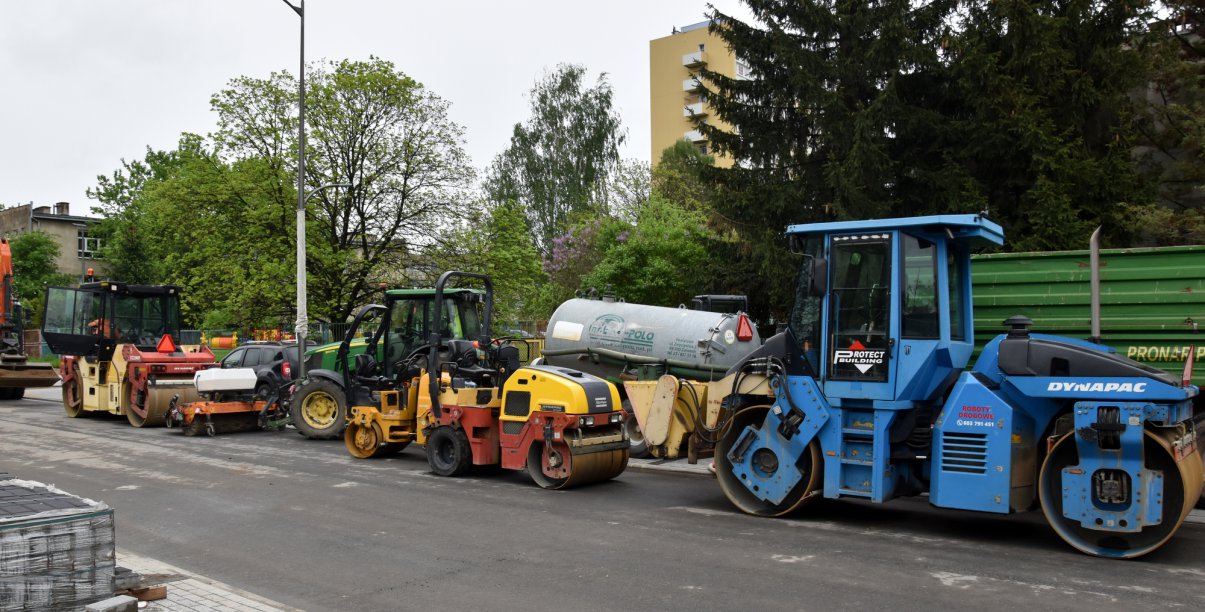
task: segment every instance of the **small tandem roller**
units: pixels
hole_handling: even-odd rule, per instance
[[[617,387],[604,379],[567,367],[521,366],[519,348],[491,337],[492,283],[487,275],[453,271],[442,274],[433,295],[387,291],[385,305],[369,305],[360,310],[336,352],[336,370],[311,369],[292,402],[301,409],[320,395],[333,415],[349,414],[343,440],[351,456],[365,459],[397,452],[412,442],[423,446],[432,472],[441,476],[460,476],[476,465],[527,471],[541,488],[560,489],[608,480],[620,475],[627,466],[631,446],[624,428],[624,413]],[[482,294],[448,286],[454,277],[477,279],[486,287]],[[360,335],[364,335],[364,351],[351,357],[351,344]],[[454,291],[460,308],[429,308],[429,304],[448,304]],[[375,329],[367,324],[376,318]]]
[[[1070,545],[1087,554],[1112,558],[1136,558],[1158,549],[1173,537],[1202,491],[1202,465],[1192,420],[1192,403],[1199,389],[1166,373],[1121,356],[1109,347],[1069,338],[1030,333],[1031,320],[1017,315],[1004,322],[1011,329],[989,342],[969,369],[973,340],[969,255],[971,247],[1003,243],[1003,229],[978,215],[955,215],[791,226],[787,231],[792,247],[804,256],[790,329],[772,338],[712,387],[728,386],[711,428],[722,433],[716,447],[716,476],[727,498],[743,512],[779,517],[817,498],[860,498],[875,502],[924,493],[935,507],[1005,514],[1040,508],[1054,531]]]

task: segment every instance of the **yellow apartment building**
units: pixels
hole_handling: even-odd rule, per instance
[[[731,127],[712,115],[704,92],[695,76],[698,70],[704,66],[713,71],[734,78],[750,78],[748,66],[737,59],[721,38],[709,32],[710,20],[675,29],[671,35],[650,41],[650,82],[651,162],[655,165],[660,159],[662,152],[679,140],[688,139],[703,152],[714,155],[708,142],[692,123],[692,117],[700,116],[711,125],[727,129]],[[717,157],[717,165],[729,167],[733,162],[725,157]]]

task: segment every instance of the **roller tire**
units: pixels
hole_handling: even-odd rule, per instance
[[[62,386],[63,403],[67,416],[71,418],[76,418],[87,416],[88,412],[83,408],[83,398],[82,385],[78,366],[73,366],[72,371],[73,375],[71,381],[65,381]]]
[[[1066,467],[1078,464],[1078,452],[1074,432],[1063,436],[1054,446],[1041,467],[1038,485],[1042,511],[1048,523],[1058,536],[1073,547],[1087,554],[1100,557],[1130,559],[1140,557],[1161,547],[1177,532],[1183,520],[1179,513],[1185,504],[1185,481],[1168,449],[1161,446],[1151,431],[1145,432],[1143,462],[1146,468],[1164,472],[1164,489],[1162,495],[1163,515],[1161,524],[1146,527],[1138,533],[1105,532],[1084,528],[1078,522],[1063,516],[1062,496],[1063,492],[1061,471]]]
[[[347,423],[347,400],[343,389],[334,382],[324,378],[311,378],[300,387],[291,403],[291,413],[292,423],[299,433],[309,439],[335,439],[343,436]]]
[[[796,466],[804,476],[779,504],[775,504],[758,498],[752,494],[735,474],[728,453],[748,424],[761,427],[771,406],[753,406],[738,411],[733,417],[724,433],[716,444],[714,464],[717,480],[726,497],[739,509],[748,514],[766,517],[778,517],[790,514],[817,497],[823,487],[823,464],[819,440],[813,439],[809,444],[804,455],[796,459]]]
[[[352,422],[345,429],[344,436],[345,446],[351,456],[360,459],[368,459],[380,456],[382,446],[381,441],[383,436],[378,426],[374,423],[363,425]]]
[[[437,428],[427,440],[426,451],[428,461],[433,473],[442,476],[456,476],[464,474],[472,465],[470,444],[463,430],[447,426],[442,426]]]
[[[632,410],[629,402],[625,399],[623,402],[623,407],[626,413],[626,418],[624,424],[624,428],[628,435],[630,444],[629,457],[641,459],[648,458],[652,456],[644,436],[640,429],[638,422]]]

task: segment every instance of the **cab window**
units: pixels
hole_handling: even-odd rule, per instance
[[[836,236],[832,239],[830,268],[829,373],[831,379],[857,381],[885,381],[888,377],[888,362],[887,358],[890,306],[890,294],[891,240],[888,234]]]
[[[903,264],[901,290],[902,336],[906,338],[934,339],[939,337],[938,301],[936,290],[937,280],[936,253],[937,249],[934,243],[906,234],[901,237]]]

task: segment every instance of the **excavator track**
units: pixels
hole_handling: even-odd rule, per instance
[[[535,482],[544,489],[564,489],[614,479],[626,469],[630,453],[630,443],[623,434],[622,430],[606,428],[549,444],[533,443],[528,455],[528,471]]]

